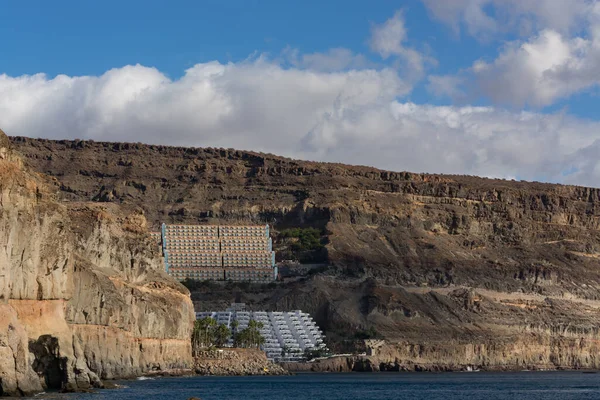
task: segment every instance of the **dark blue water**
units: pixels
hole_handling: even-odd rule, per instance
[[[121,382],[127,388],[100,391],[92,394],[40,395],[36,399],[99,400],[138,400],[145,399],[168,400],[185,400],[193,396],[206,400],[295,400],[299,399],[316,400],[383,400],[398,399],[431,400],[453,400],[457,399],[480,400],[521,400],[558,399],[563,400],[600,399],[600,374],[586,374],[578,372],[547,372],[491,373],[476,372],[472,373],[445,373],[441,374],[423,373],[328,374],[302,374],[286,377],[211,377],[159,378],[152,380]]]

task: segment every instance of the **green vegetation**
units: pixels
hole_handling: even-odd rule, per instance
[[[250,320],[247,328],[243,329],[236,333],[234,341],[234,346],[244,348],[257,348],[265,342],[264,337],[260,333],[260,329],[264,328],[264,324],[260,322],[254,320]]]
[[[331,354],[327,351],[323,349],[309,349],[307,348],[304,352],[304,358],[308,361],[320,357],[324,357],[329,355]]]
[[[223,347],[228,341],[231,336],[231,332],[229,328],[225,325],[224,324],[220,324],[214,332],[214,342],[217,347]]]
[[[239,325],[239,322],[237,320],[233,320],[231,323],[231,327],[233,332],[235,333],[236,332]]]
[[[181,282],[186,288],[191,291],[204,288],[209,289],[215,289],[219,287],[219,285],[217,282],[209,280],[198,280],[186,278],[186,279]]]
[[[225,324],[217,324],[216,320],[210,317],[206,317],[195,321],[192,336],[192,350],[193,356],[197,356],[202,349],[214,347],[223,347],[227,342],[231,336],[231,331]]]
[[[371,339],[375,339],[380,337],[379,333],[377,331],[374,327],[371,327],[366,330],[357,331],[354,336],[355,338],[360,340]]]
[[[267,283],[263,282],[235,281],[229,280],[225,281],[203,280],[196,280],[188,278],[181,282],[189,291],[209,291],[213,292],[223,290],[227,290],[229,291],[237,289],[245,293],[259,293],[263,291],[275,289],[277,286],[277,282],[271,282]]]
[[[295,239],[290,246],[292,251],[312,251],[321,249],[325,246],[321,243],[321,236],[322,234],[320,230],[315,228],[310,227],[308,228],[292,228],[281,231],[279,235],[282,239]]]

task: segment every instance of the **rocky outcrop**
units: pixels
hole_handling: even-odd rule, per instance
[[[432,372],[449,371],[503,371],[580,369],[595,370],[600,369],[600,363],[597,357],[600,348],[598,340],[527,333],[515,338],[474,343],[464,343],[454,340],[443,343],[439,342],[418,344],[405,342],[397,343],[384,342],[377,350],[369,349],[368,355],[344,356],[319,359],[311,362],[295,363],[286,363],[282,366],[293,372],[365,372],[428,371]]]
[[[250,349],[233,348],[235,349],[220,349],[203,351],[199,356],[195,358],[195,372],[200,375],[211,375],[228,376],[233,375],[237,376],[254,375],[287,375],[287,371],[280,366],[269,361],[263,351]]]
[[[58,141],[12,138],[12,143],[26,155],[27,164],[56,178],[61,199],[73,202],[91,198],[102,204],[117,203],[128,209],[142,207],[151,225],[157,227],[159,222],[210,223],[223,221],[268,222],[274,226],[273,232],[290,227],[315,227],[322,231],[327,267],[317,273],[271,287],[199,286],[191,295],[200,309],[223,309],[239,293],[240,300],[257,309],[302,310],[310,312],[328,336],[330,347],[339,352],[365,351],[361,339],[372,336],[386,340],[387,350],[366,357],[371,361],[356,363],[370,369],[429,367],[474,366],[521,369],[525,364],[564,368],[597,367],[594,355],[600,321],[600,189],[480,178],[383,171],[367,167],[299,161],[271,155],[227,149],[204,149],[83,141]]]
[[[22,395],[47,389],[79,390],[103,385],[101,380],[134,376],[154,369],[191,368],[192,364],[189,337],[194,316],[188,291],[163,273],[160,260],[149,243],[144,216],[139,212],[125,215],[115,204],[59,203],[55,195],[55,181],[26,168],[18,154],[13,151],[6,136],[0,131],[0,395]]]

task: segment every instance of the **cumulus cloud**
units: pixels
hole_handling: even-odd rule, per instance
[[[578,37],[570,39],[553,30],[547,29],[525,42],[517,41],[508,43],[500,52],[497,58],[491,62],[478,60],[469,68],[460,72],[456,75],[436,76],[429,77],[429,91],[436,96],[449,96],[455,99],[463,99],[468,91],[471,96],[485,96],[497,104],[521,107],[528,105],[533,107],[540,108],[553,104],[557,101],[600,85],[600,76],[597,71],[600,67],[600,36],[592,36],[588,39]],[[470,87],[464,87],[468,82]]]
[[[478,62],[473,65],[473,73],[480,83],[481,91],[495,101],[521,106],[527,104],[539,107],[553,104],[555,101],[599,84],[600,80],[598,73],[600,66],[600,37],[588,39],[579,38],[569,39],[562,36],[558,31],[545,30],[525,43],[512,43],[492,63]]]
[[[282,61],[286,62],[295,67],[323,72],[330,72],[341,71],[351,69],[364,69],[368,67],[377,67],[377,65],[369,60],[362,54],[357,54],[350,50],[345,48],[332,48],[325,52],[305,53],[301,53],[298,49],[287,47],[282,53]]]
[[[422,0],[434,18],[450,26],[456,34],[460,33],[461,25],[465,25],[468,32],[472,35],[480,38],[496,31],[497,27],[496,21],[484,11],[483,7],[490,1],[486,0],[455,0],[449,1],[427,0]]]
[[[368,69],[328,72],[288,67],[259,57],[250,61],[226,64],[213,62],[194,65],[179,80],[171,80],[158,70],[138,65],[113,69],[100,76],[59,76],[52,78],[42,75],[12,77],[0,74],[0,127],[10,134],[36,137],[128,141],[174,145],[229,147],[267,152],[298,158],[369,165],[387,169],[423,172],[459,173],[501,177],[514,177],[596,185],[600,178],[600,123],[580,120],[560,114],[515,113],[490,107],[446,107],[419,105],[400,100],[412,88],[391,69]]]
[[[540,108],[553,104],[576,93],[591,89],[600,84],[600,77],[597,72],[600,67],[600,2],[596,0],[575,0],[567,2],[548,0],[519,1],[515,0],[458,0],[454,2],[435,2],[424,0],[434,15],[456,28],[461,20],[473,35],[497,33],[497,26],[502,25],[507,29],[518,25],[521,31],[530,35],[527,39],[511,41],[499,49],[497,57],[493,61],[478,60],[469,68],[454,75],[430,77],[429,91],[436,95],[448,95],[455,98],[468,91],[474,97],[482,95],[498,104],[522,107],[527,105]],[[469,10],[477,10],[476,14],[484,13],[486,18],[493,18],[484,11],[486,6],[494,7],[493,20],[481,25],[468,18]],[[503,14],[505,19],[516,23],[500,24]],[[475,83],[469,88],[464,87],[465,81]]]
[[[371,25],[370,49],[384,60],[392,61],[391,65],[398,70],[405,79],[410,79],[413,83],[423,77],[427,64],[435,64],[436,60],[432,57],[407,46],[408,37],[405,25],[404,12],[401,10],[396,12],[393,16],[381,24],[375,24]],[[346,48],[331,48],[324,52],[302,53],[299,49],[288,47],[283,50],[279,60],[283,63],[298,68],[321,72],[335,72],[355,69],[381,69],[383,64],[372,61],[364,55],[356,53]]]
[[[189,69],[181,79],[173,81],[157,70],[139,65],[113,69],[100,76],[67,77],[59,76],[51,79],[42,74],[16,77],[0,75],[0,127],[14,135],[53,137],[74,137],[102,140],[140,140],[154,143],[223,146],[251,149],[268,150],[281,153],[289,152],[291,140],[311,130],[319,118],[336,110],[388,103],[397,97],[407,94],[411,88],[391,69],[368,69],[339,72],[324,72],[294,68],[286,68],[262,58],[246,62],[225,64],[214,62],[199,64]]]
[[[436,0],[422,0],[434,18],[448,25],[458,34],[461,30],[461,26],[469,34],[479,39],[488,40],[499,34],[514,32],[526,36],[544,29],[552,29],[564,34],[578,32],[588,19],[590,14],[598,4],[598,0],[454,0],[441,1]]]
[[[463,77],[456,75],[430,75],[428,78],[427,90],[436,96],[441,97],[449,97],[456,100],[467,97],[462,87],[465,83],[465,79]]]
[[[372,26],[370,44],[371,50],[379,54],[383,59],[387,59],[392,56],[395,56],[405,64],[404,68],[408,71],[407,75],[417,78],[421,77],[424,71],[426,63],[435,63],[435,60],[405,45],[407,38],[407,33],[403,11],[397,11],[394,16],[381,24]]]

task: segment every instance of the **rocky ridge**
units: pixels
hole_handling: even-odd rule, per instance
[[[117,205],[81,202],[61,203],[56,200],[56,181],[26,167],[4,133],[0,131],[0,395],[23,395],[38,392],[49,388],[70,391],[102,386],[102,380],[137,376],[152,370],[193,367],[189,337],[194,316],[189,291],[163,273],[158,255],[149,244],[145,217],[141,211],[124,213]]]
[[[161,222],[198,223],[271,223],[276,231],[290,227],[316,227],[323,232],[328,269],[296,281],[249,290],[226,286],[195,289],[192,295],[199,309],[224,308],[238,291],[242,301],[257,309],[302,309],[311,313],[327,334],[334,349],[344,351],[351,341],[355,351],[367,351],[353,340],[371,336],[385,340],[385,346],[369,355],[373,370],[405,366],[437,367],[479,365],[491,368],[598,368],[597,353],[600,319],[600,189],[592,188],[454,176],[382,171],[374,168],[292,160],[271,155],[227,149],[183,148],[137,144],[82,141],[54,141],[12,137],[12,142],[35,170],[55,177],[62,202],[92,200],[101,204],[119,203],[124,209],[141,207],[154,228]]]

